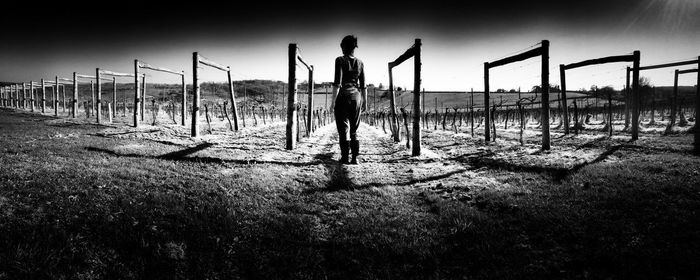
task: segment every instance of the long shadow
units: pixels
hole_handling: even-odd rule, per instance
[[[582,168],[588,165],[597,163],[602,161],[615,152],[622,148],[626,147],[624,144],[611,147],[593,160],[580,163],[569,168],[561,167],[552,167],[528,165],[517,164],[501,160],[485,157],[489,154],[484,154],[480,156],[473,156],[467,157],[461,156],[450,159],[470,165],[472,170],[484,167],[494,169],[511,171],[516,172],[521,172],[542,173],[550,175],[553,181],[559,183]]]
[[[250,160],[241,160],[225,159],[210,157],[172,157],[174,156],[166,157],[162,157],[174,153],[170,153],[159,156],[150,156],[139,154],[126,154],[118,153],[112,150],[94,147],[86,147],[86,151],[99,152],[109,154],[118,157],[140,158],[147,159],[153,159],[166,160],[180,162],[202,163],[221,164],[228,164],[228,163],[245,165],[260,164],[270,164],[302,167],[316,165],[322,163],[317,161],[305,162],[270,161]],[[183,150],[191,154],[191,148]]]
[[[325,188],[321,189],[313,189],[305,191],[306,194],[314,193],[331,191],[350,190],[355,188],[355,184],[349,179],[347,168],[337,161],[332,159],[332,156],[336,153],[330,150],[336,145],[332,144],[327,144],[323,150],[327,152],[315,154],[314,159],[324,165],[325,169],[328,174],[329,180],[326,184]]]
[[[423,183],[435,181],[447,178],[457,174],[465,172],[467,170],[463,169],[449,172],[444,174],[432,176],[424,178],[408,180],[403,182],[393,183],[370,183],[359,185],[357,185],[351,182],[343,188],[332,188],[328,187],[323,189],[311,189],[303,192],[308,195],[318,193],[330,193],[347,190],[359,190],[366,189],[374,187],[399,186],[406,186],[413,185],[419,183]],[[346,174],[338,176],[334,176],[331,181],[347,179]]]
[[[214,146],[214,144],[212,143],[203,143],[194,147],[188,148],[182,150],[169,153],[158,156],[158,158],[163,159],[177,159],[186,157],[186,156],[208,148]]]
[[[161,131],[162,130],[154,129],[153,130],[141,131],[131,131],[116,133],[106,134],[108,133],[98,133],[88,134],[92,136],[106,137],[110,137],[120,135],[124,135],[138,133],[152,133]]]

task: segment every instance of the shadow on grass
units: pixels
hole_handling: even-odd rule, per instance
[[[307,162],[275,161],[245,160],[226,159],[211,157],[188,157],[186,156],[214,145],[210,143],[206,143],[179,151],[173,152],[158,156],[151,156],[131,153],[127,154],[119,153],[115,151],[107,149],[94,147],[86,147],[86,151],[106,153],[113,156],[120,157],[167,160],[171,161],[199,163],[222,164],[228,164],[228,163],[245,165],[256,164],[266,164],[285,165],[299,167],[315,165],[321,163],[317,161]]]
[[[569,176],[586,166],[592,164],[602,161],[615,152],[627,146],[623,145],[617,145],[609,148],[593,160],[580,163],[575,165],[570,168],[560,167],[552,167],[532,165],[526,165],[518,164],[499,159],[495,159],[488,157],[489,153],[477,153],[470,156],[464,156],[464,155],[452,158],[450,159],[460,162],[468,164],[474,169],[486,167],[486,168],[504,170],[516,172],[522,172],[543,173],[551,176],[553,181],[557,183],[560,183]]]

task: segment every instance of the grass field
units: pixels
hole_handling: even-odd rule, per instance
[[[339,166],[334,126],[321,127],[311,138],[303,138],[295,151],[284,150],[284,124],[279,122],[228,133],[221,124],[198,139],[188,138],[188,128],[170,124],[132,128],[121,121],[107,125],[95,125],[84,119],[63,119],[0,108],[0,279],[696,279],[700,274],[700,157],[692,155],[692,135],[680,133],[663,136],[643,129],[640,140],[629,144],[629,136],[619,132],[611,138],[590,129],[577,136],[552,132],[552,151],[539,152],[539,132],[532,128],[526,132],[527,144],[519,147],[515,130],[499,131],[499,141],[485,144],[479,132],[474,139],[464,133],[424,130],[424,155],[410,158],[408,150],[378,129],[362,124],[361,133],[363,165]]]

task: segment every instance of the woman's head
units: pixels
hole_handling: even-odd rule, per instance
[[[350,55],[354,53],[354,49],[357,48],[357,37],[353,35],[346,35],[342,40],[340,45],[343,53],[345,55]]]

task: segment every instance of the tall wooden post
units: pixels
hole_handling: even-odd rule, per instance
[[[313,92],[314,88],[313,73],[314,69],[312,64],[309,68],[308,79],[308,94],[307,92],[308,98],[308,109],[307,114],[306,133],[309,137],[311,133],[313,128],[313,105],[314,107]]]
[[[45,113],[45,109],[46,105],[45,103],[46,99],[45,88],[45,83],[44,79],[41,79],[41,92],[42,96],[41,99],[41,112],[44,113]]]
[[[141,108],[140,112],[141,116],[141,121],[143,121],[145,120],[146,92],[146,76],[144,75],[142,75],[141,88]]]
[[[22,106],[25,110],[27,107],[27,100],[26,87],[26,83],[23,82],[22,85],[22,93],[23,95]]]
[[[199,66],[199,57],[198,52],[193,52],[193,101],[192,112],[191,137],[199,137],[199,124],[198,124],[200,105],[200,97],[199,74],[198,70]]]
[[[485,140],[487,144],[490,140],[490,114],[488,114],[489,110],[489,63],[485,61],[484,66],[484,79],[485,83],[484,90],[484,109],[485,115],[484,114],[485,123],[484,130]]]
[[[239,128],[238,123],[238,116],[236,98],[235,100],[234,86],[232,80],[230,68],[229,67],[227,73],[228,79],[228,83],[232,109],[232,114],[234,121],[234,131],[238,131]],[[226,108],[223,109],[226,110]]]
[[[99,68],[96,68],[96,73],[95,78],[97,86],[96,94],[97,104],[96,116],[96,120],[98,124],[101,123],[101,83],[102,85],[100,78],[101,74]]]
[[[65,113],[66,109],[66,90],[65,85],[62,84],[62,112]]]
[[[136,58],[136,60],[134,60],[134,96],[133,119],[133,123],[134,127],[138,127],[139,125],[139,115],[140,101],[141,103],[140,97],[139,82],[140,76],[140,72],[139,62]]]
[[[542,150],[550,150],[549,112],[549,53],[549,40],[542,40],[542,67],[541,81],[542,95],[542,114],[541,118],[542,130]]]
[[[297,44],[289,44],[288,49],[288,89],[287,112],[286,137],[286,149],[291,150],[295,148],[296,142],[297,127],[296,122],[297,117],[296,94],[296,70],[297,48]]]
[[[609,133],[609,137],[612,137],[613,135],[613,127],[612,108],[612,92],[608,92],[608,115]]]
[[[35,110],[35,97],[34,86],[34,82],[32,81],[30,81],[30,100],[31,112],[34,112]]]
[[[564,131],[564,135],[569,134],[569,125],[568,106],[566,88],[566,80],[565,71],[566,71],[563,64],[561,64],[560,67],[561,94],[561,98],[560,103],[563,111],[562,112],[562,117],[561,121],[563,122]]]
[[[396,108],[396,100],[394,92],[393,81],[393,76],[392,67],[389,63],[389,91],[390,101],[391,125],[391,129],[393,133],[393,139],[396,143],[400,141],[400,130]]]
[[[678,106],[678,97],[677,99],[678,91],[678,83],[679,71],[677,68],[674,72],[674,83],[672,95],[672,101],[670,113],[670,122],[668,127],[669,129],[673,127],[674,126],[676,122],[676,118],[678,114],[677,110]]]
[[[95,110],[95,94],[94,81],[91,80],[90,84],[91,92],[92,103],[91,104],[91,113],[94,114]]]
[[[54,109],[55,116],[58,116],[58,98],[59,94],[58,93],[59,89],[58,76],[56,76],[55,79],[55,83],[53,93],[53,99],[52,101]]]
[[[73,99],[71,104],[72,108],[72,113],[71,111],[72,118],[76,118],[76,116],[78,108],[78,100],[79,96],[78,91],[78,82],[77,73],[73,71]]]
[[[639,77],[640,55],[640,51],[634,51],[633,55],[634,57],[633,67],[633,71],[632,92],[633,90],[632,99],[632,141],[637,140],[639,136],[639,112],[641,102],[640,101]]]
[[[22,106],[20,106],[21,104],[19,96],[19,86],[18,84],[14,84],[13,86],[13,90],[15,98],[15,108],[19,108]]]
[[[421,153],[421,130],[420,126],[421,122],[421,94],[420,90],[421,82],[421,39],[415,39],[414,50],[414,83],[413,96],[414,94],[413,103],[413,128],[412,151],[412,156],[419,156]]]
[[[625,106],[624,104],[625,118],[625,128],[626,130],[629,126],[630,122],[630,108],[631,104],[630,99],[630,74],[631,70],[629,66],[626,69],[626,81],[624,98]]]
[[[182,105],[181,112],[181,122],[184,127],[186,124],[186,120],[187,96],[187,92],[185,78],[185,73],[183,70],[182,73],[181,77],[182,83],[182,96],[181,105]]]
[[[112,108],[113,109],[112,111],[111,118],[116,118],[117,106],[117,88],[116,77],[113,77],[112,86],[113,84],[113,91]],[[111,119],[110,122],[111,124]]]
[[[700,73],[699,71],[696,76],[697,76],[696,81],[696,91],[695,122],[694,145],[694,150],[696,154],[700,154],[700,125],[698,120],[700,117]],[[700,57],[699,55],[697,68],[700,71]]]

